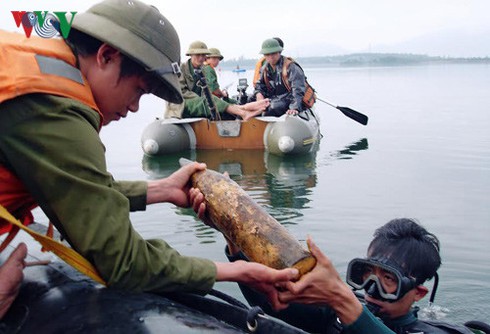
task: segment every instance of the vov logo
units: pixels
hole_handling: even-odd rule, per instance
[[[69,23],[66,17],[66,12],[61,12],[35,11],[31,12],[23,11],[11,11],[18,28],[22,24],[26,37],[30,38],[33,28],[39,37],[47,38],[51,38],[55,36],[59,33],[65,38],[67,38],[71,29],[73,20],[77,12],[71,12],[71,19]]]

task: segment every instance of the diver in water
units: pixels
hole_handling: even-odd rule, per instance
[[[265,312],[304,330],[319,333],[368,333],[372,334],[383,333],[409,334],[414,333],[474,333],[468,327],[449,324],[437,321],[423,321],[417,318],[418,307],[414,307],[414,303],[425,297],[429,291],[423,284],[430,279],[436,278],[430,300],[433,301],[437,287],[437,271],[441,264],[439,240],[431,233],[411,219],[402,218],[392,220],[375,231],[374,238],[367,249],[367,257],[362,259],[358,258],[351,261],[348,267],[346,285],[342,280],[331,262],[309,238],[308,243],[312,253],[317,259],[317,266],[295,283],[289,282],[286,286],[287,290],[280,293],[280,302],[291,303],[287,309],[279,311],[272,309],[262,295],[242,285],[239,286],[251,306],[260,306]],[[230,261],[247,258],[237,247],[228,240],[227,255]],[[365,290],[364,296],[354,290]]]

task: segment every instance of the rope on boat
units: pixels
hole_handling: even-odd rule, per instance
[[[223,300],[229,303],[230,304],[237,306],[244,309],[249,309],[249,307],[235,298],[231,296],[217,290],[213,289],[208,293],[211,295],[218,298]]]

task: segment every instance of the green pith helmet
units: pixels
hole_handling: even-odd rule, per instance
[[[195,41],[191,43],[187,52],[186,53],[187,56],[198,54],[209,55],[210,53],[210,51],[205,43],[201,41]]]
[[[155,8],[137,0],[105,0],[89,8],[86,12],[75,15],[72,27],[114,47],[130,58],[140,64],[147,70],[159,78],[162,84],[153,91],[155,95],[170,102],[179,103],[183,101],[178,78],[180,74],[180,43],[178,35],[172,24]]]
[[[282,48],[277,40],[273,38],[269,38],[271,39],[266,39],[262,44],[262,48],[260,52],[262,54],[270,54],[278,52],[282,52],[283,48]]]
[[[210,58],[211,57],[216,57],[220,59],[220,60],[224,60],[222,59],[224,58],[220,52],[220,50],[216,48],[209,48],[210,54],[206,57]]]

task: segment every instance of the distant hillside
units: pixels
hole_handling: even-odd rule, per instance
[[[490,64],[490,57],[478,58],[462,58],[436,57],[423,55],[409,54],[383,53],[358,53],[354,54],[335,56],[309,57],[299,57],[295,59],[304,67],[325,66],[339,67],[370,66],[391,66],[414,65],[421,65],[441,63],[486,63]],[[219,65],[224,69],[233,69],[238,66],[241,68],[254,69],[257,59],[251,59],[239,58],[222,61]]]
[[[394,52],[399,53],[422,54],[437,56],[464,57],[464,58],[477,57],[484,57],[490,55],[490,30],[485,30],[485,27],[477,28],[472,28],[468,27],[465,29],[446,29],[429,33],[398,43],[389,45],[373,44],[371,50],[380,53],[389,53]],[[346,54],[346,52],[335,54]]]

